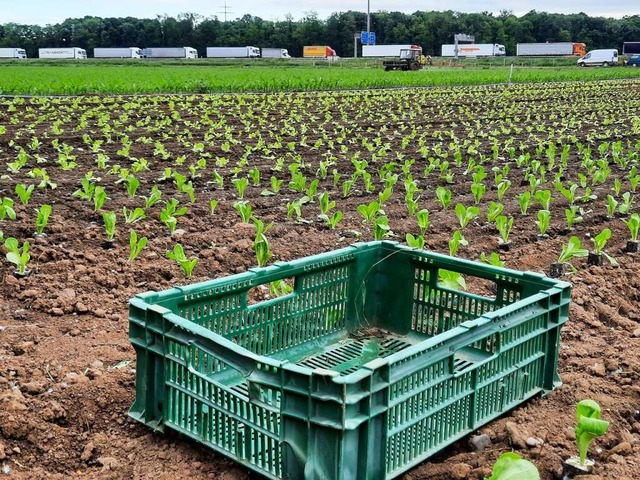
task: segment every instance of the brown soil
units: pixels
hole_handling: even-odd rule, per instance
[[[427,163],[414,142],[401,146],[402,136],[415,127],[427,147],[449,146],[449,131],[459,139],[481,131],[479,150],[491,156],[491,137],[514,138],[530,153],[554,130],[564,142],[590,141],[595,155],[599,142],[621,140],[633,146],[640,138],[628,128],[634,113],[623,113],[638,82],[612,82],[584,86],[518,87],[514,93],[499,88],[447,89],[339,94],[255,96],[44,99],[20,101],[0,100],[0,124],[8,129],[0,138],[0,163],[13,162],[21,145],[29,155],[28,165],[0,179],[0,196],[15,198],[16,221],[0,221],[4,235],[31,241],[31,276],[18,279],[7,261],[0,266],[0,463],[11,478],[257,479],[241,466],[176,433],[157,434],[126,416],[135,394],[135,355],[128,339],[127,301],[137,293],[239,273],[254,265],[253,226],[241,223],[232,203],[238,199],[231,180],[236,162],[261,136],[266,146],[249,154],[247,169],[257,167],[261,173],[261,187],[249,185],[245,196],[257,217],[275,224],[267,234],[275,259],[286,260],[334,249],[373,235],[355,207],[376,199],[381,188],[373,155],[402,163],[395,154],[417,159],[411,173],[425,191],[418,204],[432,213],[425,248],[447,253],[452,232],[459,228],[451,207],[443,211],[433,192],[442,183],[435,172],[427,180],[421,175]],[[608,433],[591,445],[590,456],[596,460],[595,478],[637,479],[640,432],[640,363],[638,294],[640,255],[623,253],[629,233],[620,218],[607,219],[604,199],[618,177],[628,189],[625,172],[614,164],[608,183],[593,188],[599,199],[586,205],[589,212],[573,232],[590,248],[589,238],[608,226],[614,233],[606,248],[621,265],[588,266],[583,258],[574,262],[578,272],[566,277],[574,286],[569,322],[564,326],[558,367],[564,384],[548,395],[531,400],[480,430],[491,437],[492,446],[476,453],[465,438],[404,475],[408,479],[484,478],[499,454],[513,449],[536,464],[544,479],[558,478],[563,459],[575,454],[575,404],[588,397],[601,404],[604,418],[612,422]],[[515,194],[526,190],[521,171],[502,152],[496,163],[511,165],[512,190],[505,198],[505,211],[516,218],[510,251],[500,253],[509,268],[547,273],[568,237],[563,227],[567,201],[554,191],[550,236],[539,239],[534,221],[540,206],[534,202],[529,216],[521,216]],[[174,197],[189,208],[172,236],[158,219],[163,201],[149,209],[145,220],[125,226],[121,209],[142,206],[158,176],[181,154],[187,159],[178,170],[186,176],[199,157],[192,145],[203,140],[210,157],[201,177],[192,177],[197,200],[194,204],[171,183],[159,183],[164,200]],[[334,231],[317,219],[318,201],[302,206],[304,221],[287,218],[287,203],[303,195],[287,188],[292,157],[287,143],[305,135],[306,144],[294,146],[311,181],[322,159],[335,159],[317,192],[328,191],[345,217]],[[118,154],[124,133],[133,141],[130,156],[149,160],[151,168],[134,174],[142,181],[136,197],[128,197],[124,184],[113,184],[118,177],[99,169],[83,133],[99,139],[110,124],[112,142],[101,145],[110,163],[131,167],[133,160]],[[90,203],[71,196],[90,169],[110,195],[104,209],[118,212],[117,236],[112,248],[105,248],[103,220]],[[457,255],[472,259],[498,249],[497,232],[485,222],[487,204],[497,198],[489,165],[486,195],[480,206],[483,214],[463,232],[470,242]],[[397,240],[418,232],[416,220],[407,214],[401,178],[384,209]],[[351,159],[357,150],[368,159],[376,193],[365,193],[361,179],[354,184],[352,196],[343,199],[341,183],[355,171]],[[35,166],[46,168],[57,189],[37,188],[26,206],[14,195],[16,183],[38,184],[25,174]],[[200,258],[192,277],[187,279],[165,252],[182,242],[188,255]],[[469,177],[456,167],[452,203],[473,204]],[[78,167],[67,172],[59,167],[53,138],[72,146]],[[35,209],[46,202],[54,207],[44,237],[34,238]],[[150,241],[137,260],[128,263],[130,226]],[[212,177],[214,158],[226,156],[231,162],[216,169],[224,178],[224,189],[216,189]],[[522,125],[542,126],[539,130],[498,133],[515,115]],[[271,175],[285,180],[279,195],[262,196]],[[595,92],[607,100],[610,111],[587,111]],[[566,176],[574,180],[580,163],[574,147]],[[154,141],[161,140],[172,157],[164,162],[154,150]],[[522,440],[534,436],[544,440],[544,445],[529,449]],[[324,132],[337,144],[313,146]],[[223,148],[225,127],[231,132],[231,149]],[[364,139],[381,141],[370,151],[362,147]],[[331,169],[343,174],[339,185],[334,188]],[[278,158],[286,158],[283,171],[271,170]],[[213,216],[209,211],[209,199],[220,200]],[[42,143],[35,150],[28,145],[36,134]],[[199,125],[206,110],[210,122]],[[545,187],[553,190],[551,174]],[[54,131],[57,120],[63,132]]]

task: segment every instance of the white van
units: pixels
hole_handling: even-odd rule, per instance
[[[618,51],[615,49],[601,49],[599,50],[592,50],[578,60],[577,65],[581,67],[592,66],[602,66],[606,67],[610,65],[618,65]]]

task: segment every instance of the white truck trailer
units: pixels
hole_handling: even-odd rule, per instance
[[[5,58],[26,59],[27,55],[25,49],[19,48],[0,48],[0,58]]]
[[[547,43],[517,43],[517,56],[569,56],[573,55],[582,56],[586,53],[586,46],[584,43],[564,42],[551,42]]]
[[[400,51],[403,50],[411,49],[412,45],[362,45],[362,56],[365,57],[396,57],[396,58],[400,56]]]
[[[506,56],[506,51],[504,45],[496,44],[458,44],[458,57],[474,57],[497,56]],[[442,44],[442,57],[455,57],[455,44]]]
[[[99,48],[94,48],[94,58],[142,58],[142,50],[138,47],[126,47],[122,48],[116,47],[103,47]]]
[[[197,50],[191,47],[150,47],[142,50],[142,56],[148,58],[177,58],[194,59],[198,58]]]
[[[287,49],[281,48],[261,48],[261,57],[264,58],[287,58],[285,59],[291,58],[290,54],[289,54]]]
[[[39,48],[39,59],[86,59],[87,57],[86,50],[78,47],[62,47],[58,48]]]
[[[252,46],[246,46],[244,47],[207,47],[207,58],[256,58],[260,57],[260,49]]]

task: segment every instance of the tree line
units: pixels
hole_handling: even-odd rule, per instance
[[[115,47],[190,46],[196,48],[200,55],[204,55],[207,46],[251,46],[287,48],[292,56],[302,56],[303,45],[330,45],[340,56],[349,57],[354,55],[354,34],[366,29],[366,13],[353,11],[334,13],[326,19],[321,19],[313,12],[296,21],[290,15],[281,20],[273,21],[250,15],[228,21],[191,13],[180,14],[176,17],[158,16],[154,19],[85,17],[66,20],[59,24],[42,26],[8,23],[0,25],[0,47],[24,47],[29,57],[37,57],[37,48],[73,46],[85,48],[91,56],[94,47]],[[571,14],[557,14],[533,11],[519,17],[506,10],[497,15],[488,12],[474,13],[420,11],[410,14],[382,11],[371,14],[371,31],[376,32],[376,44],[419,44],[429,55],[440,55],[440,44],[453,43],[453,34],[460,33],[474,35],[477,43],[497,43],[505,45],[508,55],[515,55],[517,43],[534,42],[584,42],[589,50],[599,48],[618,48],[621,52],[623,41],[640,41],[640,15],[628,16],[619,19],[589,16],[583,13]]]

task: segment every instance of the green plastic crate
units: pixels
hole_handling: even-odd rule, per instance
[[[513,271],[410,248],[391,242],[371,242],[185,287],[141,294],[130,300],[130,339],[137,353],[136,398],[129,415],[158,431],[170,428],[195,439],[267,477],[277,479],[377,480],[393,478],[535,394],[546,392],[561,384],[556,370],[561,325],[569,318],[570,284],[533,273]],[[279,279],[294,279],[293,293],[251,305],[249,290]],[[437,280],[440,268],[464,274],[470,291],[456,291],[441,286]]]

